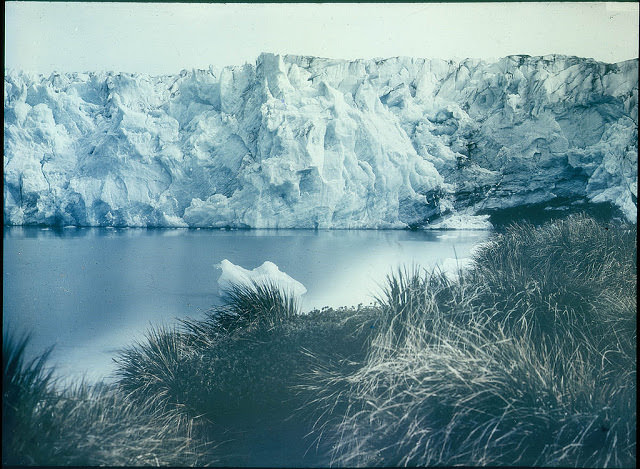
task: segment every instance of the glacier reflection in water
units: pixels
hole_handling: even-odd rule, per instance
[[[421,231],[361,230],[357,231],[267,230],[225,231],[217,230],[69,228],[58,230],[34,227],[5,227],[3,257],[3,331],[30,331],[32,335],[31,352],[36,353],[55,343],[53,360],[61,377],[84,376],[91,380],[108,376],[113,369],[112,359],[118,349],[140,338],[149,325],[172,324],[176,317],[197,317],[219,301],[217,282],[220,270],[215,266],[225,259],[251,270],[267,260],[274,262],[283,271],[304,284],[308,291],[303,298],[303,310],[332,306],[369,304],[388,273],[399,266],[416,264],[429,268],[438,264],[450,269],[456,265],[455,258],[462,260],[468,258],[474,245],[488,238],[489,233],[481,231]]]

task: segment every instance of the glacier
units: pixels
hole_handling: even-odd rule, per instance
[[[471,59],[456,61],[404,58],[349,61],[264,53],[252,64],[161,76],[112,72],[36,74],[5,69],[4,96],[4,223],[13,225],[84,226],[283,228],[487,228],[489,215],[501,210],[535,206],[559,209],[607,204],[627,221],[637,222],[638,59],[608,65],[590,59],[555,55],[542,57],[510,56],[493,62]]]

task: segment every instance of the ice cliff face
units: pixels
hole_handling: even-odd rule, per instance
[[[638,60],[611,65],[573,57],[507,57],[493,64],[470,59],[462,62],[403,58],[349,61],[263,54],[251,65],[157,77],[126,74],[54,74],[48,77],[5,72],[4,111],[4,222],[10,224],[125,226],[392,228],[436,225],[452,219],[476,223],[471,216],[505,208],[536,204],[606,202],[618,208],[627,219],[636,221],[638,112]]]

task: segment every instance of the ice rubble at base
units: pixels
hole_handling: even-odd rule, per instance
[[[489,215],[471,215],[458,213],[454,213],[444,217],[440,220],[431,223],[425,227],[426,229],[439,230],[452,230],[456,229],[479,230],[487,230],[492,228]]]
[[[294,279],[284,272],[280,271],[277,265],[270,261],[266,261],[260,266],[252,270],[249,270],[234,264],[225,258],[219,265],[222,271],[218,281],[219,292],[222,294],[234,285],[251,285],[252,283],[272,285],[280,287],[284,291],[296,296],[304,295],[307,291],[303,284]]]
[[[405,58],[349,61],[263,54],[251,65],[154,77],[140,74],[98,73],[53,74],[48,77],[5,71],[4,116],[4,221],[9,224],[125,226],[320,228],[488,227],[485,214],[497,209],[547,203],[610,202],[630,220],[636,221],[637,175],[638,60],[611,65],[573,57],[541,57],[511,56],[492,63],[469,59],[461,62]]]

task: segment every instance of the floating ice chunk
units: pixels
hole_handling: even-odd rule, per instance
[[[278,266],[272,262],[266,261],[260,266],[252,270],[249,270],[234,264],[225,258],[219,265],[222,270],[222,272],[218,280],[219,291],[222,292],[226,290],[233,284],[250,284],[250,282],[275,284],[285,291],[297,296],[304,295],[307,291],[303,284],[289,276],[289,275],[279,270]]]
[[[440,221],[427,225],[424,229],[454,229],[458,230],[462,229],[473,230],[489,230],[493,228],[493,226],[489,220],[490,216],[488,215],[477,215],[457,214],[453,214],[444,218]]]
[[[455,232],[451,234],[445,234],[437,235],[436,237],[439,239],[445,240],[446,239],[457,239],[460,235],[460,233],[459,232]]]

